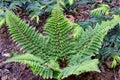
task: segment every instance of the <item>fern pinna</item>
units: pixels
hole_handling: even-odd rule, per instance
[[[105,35],[107,34],[108,30],[112,28],[117,24],[119,23],[120,16],[114,16],[114,19],[110,21],[104,21],[100,24],[97,24],[95,28],[94,29],[90,28],[85,31],[83,31],[81,27],[74,23],[73,23],[66,19],[60,6],[58,5],[56,5],[55,9],[53,9],[51,16],[44,27],[45,33],[47,35],[43,36],[42,34],[35,32],[35,28],[30,26],[23,21],[19,18],[9,11],[7,11],[7,15],[6,20],[9,27],[10,33],[14,41],[18,43],[24,51],[25,54],[19,55],[12,58],[6,61],[5,63],[12,62],[20,62],[24,64],[28,64],[32,70],[34,74],[39,75],[46,79],[54,78],[60,80],[67,77],[71,75],[78,75],[85,72],[94,71],[98,71],[99,73],[98,63],[99,63],[98,59],[93,59],[90,57],[94,56],[94,53],[98,53],[98,51],[101,46],[101,44]],[[60,63],[62,61],[67,61],[68,64],[66,66],[61,68]]]

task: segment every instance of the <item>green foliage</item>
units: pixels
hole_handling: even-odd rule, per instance
[[[22,49],[26,49],[25,50],[30,52],[28,53],[36,54],[40,53],[44,53],[45,52],[41,52],[45,50],[40,47],[46,47],[44,46],[47,42],[44,37],[40,34],[39,35],[36,31],[35,33],[35,28],[33,27],[29,27],[29,25],[22,21],[16,16],[12,15],[12,13],[8,12],[7,14],[7,18],[6,19],[8,25],[9,23],[9,26],[10,34],[14,34],[12,35],[11,35],[16,42],[21,44],[18,45],[22,45]]]
[[[5,25],[5,19],[4,14],[5,14],[3,10],[1,8],[0,10],[0,28],[3,27],[4,23]]]
[[[31,21],[34,21],[32,20],[36,19],[36,23],[38,24],[40,20],[39,16],[38,15],[34,15],[31,17]]]
[[[28,64],[36,75],[40,75],[44,78],[48,79],[49,78],[55,78],[59,80],[60,80],[74,74],[74,75],[78,75],[83,73],[85,72],[94,71],[98,71],[99,73],[98,63],[99,63],[98,59],[94,59],[90,58],[95,54],[93,53],[98,53],[100,47],[104,37],[110,29],[114,27],[115,25],[119,23],[120,16],[114,16],[114,19],[110,21],[104,21],[100,24],[97,24],[95,28],[96,29],[89,28],[84,32],[81,27],[81,29],[78,28],[78,24],[76,27],[76,24],[71,22],[67,19],[66,19],[60,6],[58,4],[53,10],[51,16],[48,20],[46,25],[44,27],[45,32],[46,36],[43,36],[42,34],[35,32],[35,29],[24,22],[19,18],[9,11],[7,11],[7,15],[6,20],[9,27],[10,33],[14,41],[15,41],[21,46],[25,53],[25,54],[13,57],[5,62],[20,62],[24,64]],[[66,67],[62,68],[60,66],[60,61],[67,61],[68,63]],[[79,30],[76,32],[75,33],[77,27]],[[77,33],[81,33],[80,35]]]
[[[93,60],[89,59],[87,60],[86,58],[85,61],[80,63],[79,64],[74,66],[75,65],[72,65],[68,67],[67,67],[62,71],[58,77],[62,78],[62,79],[67,77],[71,75],[71,74],[76,75],[78,75],[82,73],[92,71],[96,71],[100,72],[97,65],[95,64],[98,64],[98,60],[96,59]],[[88,66],[88,64],[89,64],[89,65]]]
[[[116,63],[119,63],[120,65],[120,56],[115,55],[111,57],[113,57],[112,65],[111,63],[111,68],[115,68],[118,64]]]
[[[102,45],[102,49],[101,47],[100,52],[101,60],[103,61],[110,58],[114,55],[115,55],[119,56],[120,54],[120,49],[119,51],[120,44],[119,46],[120,42],[120,28],[118,24],[114,29],[110,30],[108,34],[104,39],[104,41]]]
[[[68,1],[71,6],[74,2],[74,0],[68,0]]]
[[[72,39],[68,36],[70,36],[69,34],[72,28],[70,24],[67,19],[65,19],[64,15],[63,17],[63,13],[61,9],[61,7],[60,9],[58,5],[57,8],[56,8],[52,11],[52,15],[50,16],[52,16],[48,21],[48,22],[45,26],[46,33],[49,37],[49,45],[48,45],[50,49],[49,48],[50,52],[48,53],[54,54],[55,58],[56,56],[63,59],[65,59],[62,57],[66,57],[67,56],[65,55],[70,53],[69,49],[70,50],[72,46],[71,45],[70,41],[68,40]],[[58,9],[60,10],[57,10]]]
[[[73,34],[74,32],[73,37],[75,40],[79,38],[79,36],[80,38],[83,33],[85,31],[81,28],[83,27],[81,27],[77,24],[74,24],[72,23],[75,28],[73,30]]]
[[[98,8],[91,10],[90,14],[93,16],[96,16],[97,17],[109,14],[110,9],[109,5],[105,4],[101,4]]]

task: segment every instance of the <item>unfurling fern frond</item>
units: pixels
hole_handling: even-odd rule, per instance
[[[90,12],[91,15],[94,16],[98,17],[102,15],[106,15],[109,14],[110,9],[109,5],[105,4],[101,4],[98,8],[95,9]]]
[[[22,47],[27,53],[20,56],[16,56],[8,60],[7,62],[20,62],[24,64],[28,64],[31,68],[34,73],[41,76],[46,79],[51,78],[55,78],[59,80],[60,80],[67,77],[71,75],[77,75],[81,74],[85,72],[94,71],[98,71],[99,73],[98,63],[99,63],[98,59],[91,59],[94,53],[98,53],[98,49],[100,48],[104,37],[110,29],[114,27],[115,25],[119,23],[120,16],[115,16],[113,20],[104,22],[101,23],[96,25],[95,29],[93,29],[91,28],[85,31],[84,31],[80,28],[74,23],[72,23],[65,18],[63,14],[62,10],[58,4],[53,10],[51,16],[48,20],[47,24],[44,27],[45,32],[46,30],[46,35],[44,36],[42,36],[42,34],[37,33],[33,27],[31,27],[21,20],[16,16],[7,10],[7,17],[6,19],[9,26],[10,33],[14,41],[15,40],[19,45],[23,46]],[[62,66],[62,69],[59,63],[62,62],[60,61],[64,62],[64,59],[68,63],[66,67],[63,68]]]

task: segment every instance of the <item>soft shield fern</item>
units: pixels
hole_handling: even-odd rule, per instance
[[[67,20],[63,14],[61,7],[58,4],[53,10],[51,16],[48,20],[47,24],[44,26],[45,34],[47,35],[43,36],[42,34],[35,32],[35,28],[32,27],[27,24],[19,18],[9,11],[7,11],[7,15],[6,20],[9,27],[10,33],[14,41],[15,41],[21,46],[24,51],[25,54],[16,56],[6,61],[5,63],[10,62],[21,62],[21,63],[29,65],[33,72],[37,75],[39,75],[46,79],[53,78],[60,80],[67,77],[71,75],[78,75],[85,72],[94,71],[98,71],[99,73],[98,63],[99,63],[98,59],[94,59],[90,58],[95,54],[93,53],[98,53],[98,49],[100,48],[104,37],[110,29],[114,27],[115,25],[119,23],[120,16],[115,16],[113,20],[104,22],[101,23],[96,25],[95,29],[90,28],[84,32],[82,29],[82,28],[75,27],[77,25],[74,23],[72,23],[68,20]],[[64,62],[67,61],[67,65],[65,67],[61,67],[60,64],[60,62]],[[74,31],[77,29],[80,29],[76,32]]]

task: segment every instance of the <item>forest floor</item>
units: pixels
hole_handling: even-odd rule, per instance
[[[0,30],[0,80],[45,80],[43,79],[39,76],[35,76],[32,72],[27,65],[23,65],[19,63],[12,63],[4,64],[3,66],[2,62],[9,58],[12,54],[9,54],[13,52],[17,52],[21,54],[22,54],[22,49],[21,51],[19,47],[17,47],[17,45],[12,40],[9,34],[9,32],[7,28],[7,26],[5,26],[1,29]],[[66,79],[63,80],[120,80],[120,66],[116,67],[118,68],[112,69],[110,68],[111,64],[111,61],[109,60],[105,61],[104,63],[100,64],[101,66],[100,68],[101,72],[100,73],[96,72],[90,72],[82,74],[78,76],[75,76],[73,75]],[[75,9],[78,11],[74,14],[68,13],[69,14],[65,13],[67,14],[67,18],[73,22],[84,21],[88,20],[90,17],[89,15],[90,5],[84,5],[83,7]],[[37,28],[38,32],[42,32],[42,27],[46,22],[46,20],[48,16],[45,15],[40,18],[41,19],[41,23],[38,25],[37,25],[36,30]],[[33,22],[29,22],[29,17],[28,19],[27,15],[23,15],[22,12],[19,14],[22,14],[21,18],[26,20],[26,22],[27,22],[34,26],[36,26],[36,24]],[[116,6],[117,4],[120,5],[120,4],[116,3],[110,5]],[[79,15],[79,12],[83,14],[81,15]]]

